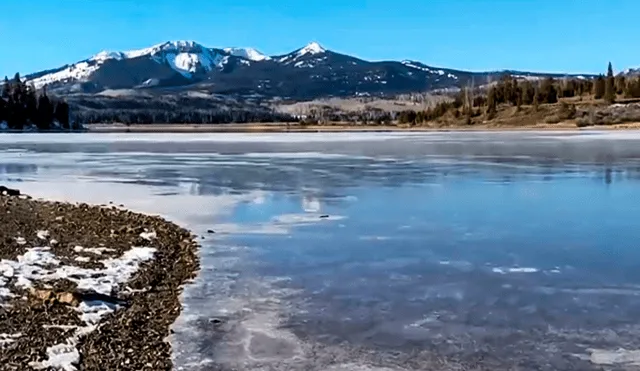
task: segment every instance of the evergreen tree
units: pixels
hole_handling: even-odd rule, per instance
[[[489,91],[487,97],[487,117],[489,120],[494,118],[497,112],[496,91],[496,87],[492,87]]]
[[[11,84],[7,77],[5,76],[2,88],[2,92],[0,96],[6,101],[8,100],[11,93]]]
[[[602,75],[599,75],[596,80],[594,84],[594,95],[595,99],[600,99],[604,97],[605,93],[605,81]]]
[[[636,78],[631,78],[627,80],[625,87],[624,96],[628,98],[640,98],[640,77],[634,77]]]
[[[60,124],[63,129],[74,129],[70,124],[70,111],[69,106],[65,101],[60,101],[56,104],[55,108],[54,119]]]
[[[46,130],[50,128],[54,120],[54,108],[47,95],[45,90],[38,99],[37,110],[37,115],[36,124],[40,130]]]
[[[611,63],[609,62],[607,75],[605,87],[604,97],[605,101],[609,104],[613,104],[615,102],[616,94],[615,84],[615,80]]]
[[[623,94],[625,90],[626,84],[626,79],[624,76],[620,75],[615,77],[615,86],[616,94]]]
[[[33,85],[26,86],[17,72],[12,81],[5,77],[4,82],[0,87],[0,122],[6,122],[9,129],[17,130],[21,130],[27,125],[35,124],[39,130],[47,130],[51,128],[55,118],[58,117],[54,110],[54,106],[44,89],[40,95]],[[64,102],[60,102],[55,108],[60,110],[57,113],[61,119],[60,122],[69,126],[69,106]]]
[[[522,96],[522,103],[526,105],[530,105],[533,103],[535,94],[535,89],[533,85],[530,81],[526,80],[521,84]]]
[[[550,104],[557,103],[557,90],[555,86],[554,87],[554,82],[553,78],[549,77],[542,82],[540,89],[540,93],[539,102],[548,103]]]
[[[7,120],[7,105],[6,101],[2,98],[0,98],[0,124],[2,124],[4,125]]]

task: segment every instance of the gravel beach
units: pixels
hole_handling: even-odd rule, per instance
[[[172,366],[170,345],[167,341],[171,325],[180,313],[181,305],[179,301],[182,285],[194,277],[199,267],[195,237],[188,231],[159,217],[137,214],[109,205],[95,206],[42,201],[4,190],[0,198],[0,360],[3,370],[57,369],[72,370],[170,370]]]

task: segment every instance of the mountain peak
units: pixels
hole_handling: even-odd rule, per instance
[[[308,44],[303,48],[298,51],[298,55],[302,55],[311,54],[311,55],[318,54],[326,52],[326,48],[325,50],[319,43],[315,42],[312,42]]]
[[[148,55],[154,55],[163,51],[169,51],[184,52],[196,50],[196,51],[200,51],[206,48],[194,41],[188,40],[176,40],[172,41],[168,41],[151,46],[147,48],[116,52],[104,50],[90,58],[91,61],[103,62],[109,59],[114,59],[118,60],[135,58]]]
[[[261,61],[268,60],[272,59],[259,51],[253,48],[244,48],[233,47],[229,48],[222,49],[227,53],[234,56],[243,58],[252,61]]]

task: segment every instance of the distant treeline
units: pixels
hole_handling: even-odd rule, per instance
[[[47,95],[46,90],[38,93],[34,87],[26,85],[21,79],[18,73],[11,81],[6,76],[4,82],[0,87],[0,124],[8,129],[17,130],[22,130],[28,127],[35,127],[39,130],[66,129],[71,129],[70,120],[69,106],[65,101],[57,99],[52,99]]]
[[[296,119],[289,115],[270,111],[221,110],[209,109],[175,109],[171,110],[163,109],[129,109],[125,110],[119,109],[111,109],[89,110],[84,110],[75,112],[74,117],[76,121],[89,124],[96,123],[150,124],[155,123],[213,124],[232,123],[275,122],[292,122]]]
[[[560,98],[567,98],[589,96],[595,99],[603,99],[606,104],[613,104],[619,96],[626,98],[640,98],[640,76],[634,77],[614,76],[611,64],[609,64],[606,76],[601,75],[594,79],[572,78],[558,79],[548,78],[540,80],[524,80],[508,75],[503,76],[500,80],[485,88],[462,87],[452,101],[442,102],[432,107],[422,111],[416,111],[410,110],[401,112],[398,116],[399,123],[419,124],[441,118],[447,114],[451,114],[455,118],[466,117],[469,123],[470,118],[486,114],[486,119],[492,119],[497,112],[498,105],[511,105],[519,108],[523,105],[533,106],[535,110],[541,104],[557,104]],[[563,103],[569,112],[575,112],[575,106],[568,103]]]

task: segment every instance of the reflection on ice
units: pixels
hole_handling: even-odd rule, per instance
[[[201,273],[183,292],[184,310],[173,327],[172,345],[177,370],[375,370],[463,369],[482,363],[493,369],[590,370],[597,364],[622,364],[635,356],[615,349],[638,349],[638,310],[640,306],[637,241],[640,237],[636,221],[640,206],[636,188],[640,175],[640,143],[617,134],[526,133],[416,134],[182,136],[178,135],[0,136],[0,182],[41,198],[119,205],[138,211],[158,214],[194,230],[201,244]]]

